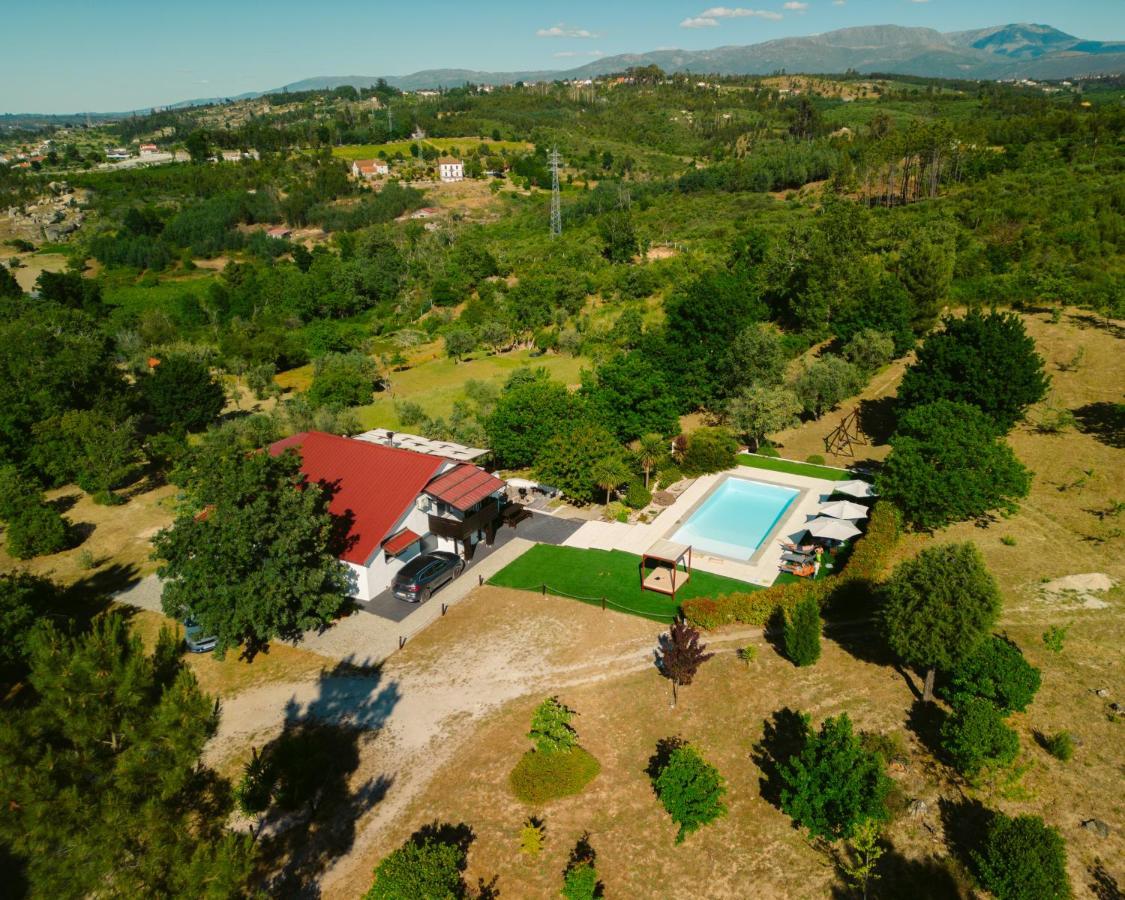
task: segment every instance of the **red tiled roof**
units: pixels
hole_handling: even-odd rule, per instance
[[[465,464],[461,464],[434,479],[425,489],[426,493],[449,504],[458,510],[467,511],[494,492],[503,488],[504,482],[476,466]]]
[[[288,449],[296,449],[302,456],[302,471],[311,482],[326,482],[338,488],[330,504],[330,512],[354,517],[349,534],[350,546],[340,558],[363,566],[445,462],[437,457],[314,431],[298,434],[272,444],[269,452],[276,456]]]
[[[405,529],[395,534],[384,543],[382,548],[388,556],[396,556],[400,553],[419,540],[421,536],[417,534],[409,529]]]

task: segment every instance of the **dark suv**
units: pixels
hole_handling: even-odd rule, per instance
[[[407,563],[394,577],[391,590],[396,598],[409,602],[425,602],[440,588],[460,575],[465,567],[465,562],[454,553],[443,551],[433,551],[419,556]]]

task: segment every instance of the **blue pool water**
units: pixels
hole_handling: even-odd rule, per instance
[[[735,477],[729,477],[724,479],[671,537],[673,541],[692,545],[702,551],[736,559],[749,559],[758,548],[798,495],[799,490]]]

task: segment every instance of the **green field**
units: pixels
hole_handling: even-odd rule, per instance
[[[640,557],[625,552],[596,550],[537,544],[488,580],[491,585],[540,592],[545,584],[549,592],[596,605],[605,598],[607,607],[667,623],[679,612],[680,601],[696,597],[709,597],[758,590],[757,586],[725,577],[695,570],[675,599],[661,593],[642,591],[639,585]]]
[[[524,142],[506,141],[493,141],[486,138],[468,136],[451,138],[428,138],[421,141],[404,140],[377,144],[346,145],[333,148],[332,155],[347,160],[366,159],[375,158],[382,152],[391,157],[400,152],[405,156],[410,156],[410,145],[415,144],[428,144],[441,151],[448,151],[453,148],[464,151],[486,143],[492,152],[509,151],[525,151],[531,149],[533,145]]]
[[[845,470],[782,459],[766,457],[749,454],[739,454],[738,463],[744,466],[835,481],[846,481],[855,478],[854,474]]]
[[[553,354],[535,357],[529,349],[503,354],[475,354],[459,363],[444,357],[428,360],[403,371],[392,373],[390,390],[380,393],[372,403],[356,410],[364,428],[382,427],[396,429],[403,427],[395,411],[395,401],[411,401],[419,404],[429,417],[449,416],[455,401],[464,399],[464,383],[470,380],[485,381],[500,388],[514,370],[525,366],[546,369],[552,377],[569,385],[578,384],[581,369],[590,363],[584,358]],[[312,365],[307,365],[278,374],[278,383],[285,388],[307,390],[312,378]]]

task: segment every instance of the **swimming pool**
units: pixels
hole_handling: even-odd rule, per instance
[[[702,551],[740,560],[749,560],[801,492],[797,489],[735,477],[727,477],[721,481],[692,513],[686,522],[671,536],[671,540],[691,545]]]

